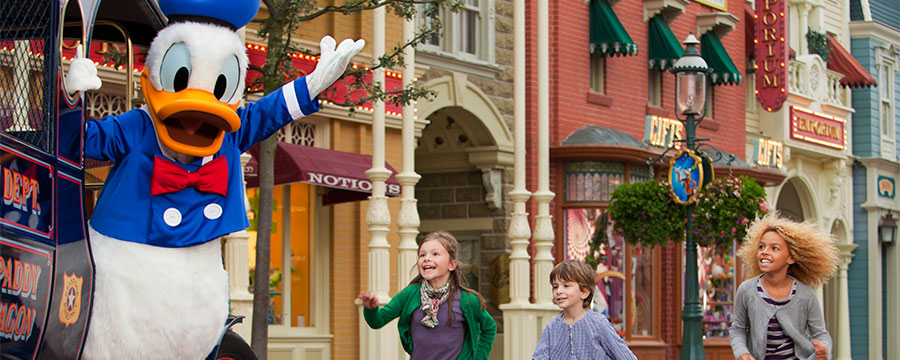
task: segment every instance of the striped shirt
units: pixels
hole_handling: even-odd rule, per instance
[[[563,315],[561,314],[551,319],[541,335],[539,342],[532,357],[533,360],[553,360],[557,359],[576,360],[631,360],[636,358],[605,316],[592,310],[588,309],[584,317],[573,324],[566,324],[562,319]]]
[[[768,322],[766,344],[766,353],[765,360],[772,360],[795,359],[794,343],[791,338],[785,334],[780,324],[775,315],[773,315]],[[759,294],[766,303],[779,307],[788,304],[796,293],[797,289],[797,282],[793,280],[791,292],[788,297],[784,300],[779,301],[772,298],[763,287],[759,279],[757,279],[757,290]]]

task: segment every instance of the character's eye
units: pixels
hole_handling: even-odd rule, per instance
[[[174,44],[168,49],[161,62],[160,75],[160,81],[164,91],[173,92],[184,90],[187,86],[191,71],[191,61],[190,54],[186,45],[182,41]]]
[[[213,93],[220,101],[228,103],[235,96],[239,81],[240,72],[238,60],[236,56],[230,56],[224,61],[221,69],[217,77]]]

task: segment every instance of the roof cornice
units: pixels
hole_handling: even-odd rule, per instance
[[[851,38],[874,38],[880,41],[887,43],[888,47],[891,44],[900,44],[900,30],[891,27],[877,21],[851,21],[849,24],[850,34]]]

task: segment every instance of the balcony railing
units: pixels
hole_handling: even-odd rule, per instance
[[[799,96],[825,104],[847,109],[851,107],[848,89],[841,86],[840,81],[843,75],[828,69],[825,62],[817,55],[802,55],[789,62],[788,89],[790,94]]]

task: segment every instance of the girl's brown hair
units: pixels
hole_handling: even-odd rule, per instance
[[[774,213],[770,213],[755,221],[748,230],[745,240],[738,253],[749,269],[746,277],[751,278],[761,273],[757,257],[757,252],[761,238],[768,232],[777,232],[786,242],[790,256],[795,260],[795,264],[789,265],[787,273],[799,281],[814,288],[824,283],[837,272],[839,257],[839,251],[835,245],[832,235],[820,229],[814,222],[808,221],[798,223]]]
[[[419,250],[425,242],[432,240],[439,241],[447,251],[451,260],[457,260],[457,265],[456,269],[450,271],[449,286],[450,294],[446,300],[448,305],[452,305],[454,295],[457,290],[464,291],[475,295],[479,302],[482,310],[486,307],[484,298],[476,291],[464,286],[460,272],[461,268],[465,266],[458,258],[459,246],[458,240],[448,232],[444,231],[436,231],[426,234],[419,242]],[[417,274],[415,278],[410,281],[409,285],[420,284],[425,281],[421,274]],[[448,324],[452,324],[454,319],[453,311],[448,311]],[[418,268],[418,261],[414,268]]]
[[[580,290],[587,290],[589,294],[583,301],[583,306],[586,310],[590,308],[594,292],[595,283],[594,282],[594,271],[586,263],[576,260],[566,260],[556,265],[549,275],[549,279],[552,285],[554,280],[569,281],[576,282],[579,286]]]

